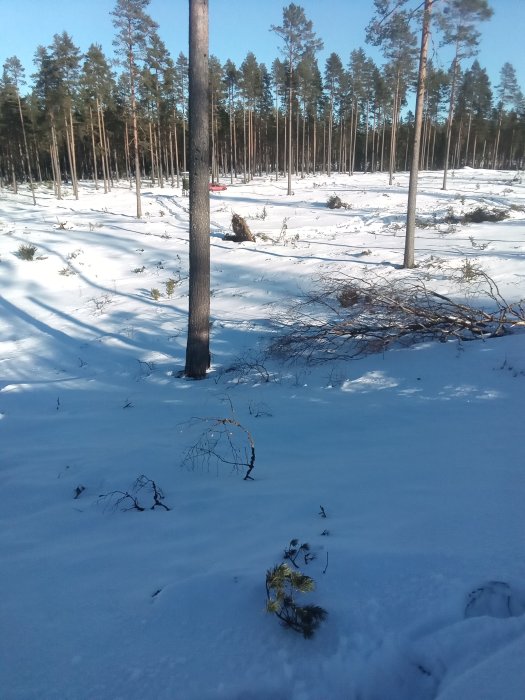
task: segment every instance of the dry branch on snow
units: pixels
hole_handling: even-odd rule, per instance
[[[378,281],[370,282],[348,277],[330,281],[322,280],[320,289],[290,310],[282,321],[286,331],[272,346],[272,352],[288,359],[302,358],[314,363],[340,358],[353,358],[385,350],[393,346],[405,346],[426,340],[437,340],[444,342],[451,339],[470,340],[501,336],[511,331],[512,327],[525,325],[525,300],[510,304],[502,297],[496,283],[480,270],[477,293],[489,300],[489,308],[485,309],[466,302],[456,300],[430,289],[422,282]]]

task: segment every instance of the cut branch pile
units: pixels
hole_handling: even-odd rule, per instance
[[[324,283],[323,289],[294,307],[283,320],[286,331],[272,346],[272,352],[288,359],[302,358],[310,362],[320,362],[335,359],[347,359],[384,351],[393,346],[406,346],[427,340],[445,341],[455,339],[464,341],[501,336],[510,332],[515,326],[525,326],[525,300],[510,304],[501,295],[495,281],[480,271],[477,293],[491,302],[488,310],[458,301],[429,289],[421,282],[410,283],[392,282],[366,282],[352,278],[346,278]]]

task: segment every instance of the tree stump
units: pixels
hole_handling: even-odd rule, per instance
[[[244,242],[246,241],[255,242],[255,236],[251,232],[244,218],[237,214],[233,214],[232,219],[232,223],[233,235],[229,234],[225,235],[223,240],[228,240],[236,242]]]

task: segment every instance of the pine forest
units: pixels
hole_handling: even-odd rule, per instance
[[[375,1],[375,13],[366,29],[367,46],[378,46],[385,61],[378,66],[362,47],[350,47],[347,56],[330,53],[323,66],[316,57],[323,44],[301,6],[292,3],[283,9],[282,25],[269,27],[282,42],[282,50],[270,66],[260,62],[251,51],[239,65],[212,55],[209,62],[211,180],[241,178],[246,182],[258,174],[305,176],[310,173],[396,172],[409,170],[415,121],[413,104],[417,81],[418,46],[423,14],[418,3]],[[59,199],[63,182],[70,183],[78,198],[78,179],[90,180],[107,192],[115,180],[143,178],[162,187],[176,184],[188,168],[188,59],[183,50],[173,56],[159,36],[157,23],[146,12],[148,0],[117,0],[113,14],[115,56],[107,56],[96,40],[83,55],[67,31],[55,34],[50,44],[37,46],[31,75],[16,56],[5,58],[0,86],[0,175],[4,184],[17,190],[17,183],[51,182]],[[506,62],[501,68],[499,85],[492,85],[477,50],[481,22],[490,20],[492,11],[485,0],[435,2],[432,21],[433,44],[454,53],[449,70],[435,68],[429,55],[424,93],[419,168],[430,170],[463,167],[517,169],[525,167],[525,101],[513,66]]]

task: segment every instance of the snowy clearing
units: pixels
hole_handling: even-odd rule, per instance
[[[294,182],[294,195],[287,198],[285,182],[267,177],[211,194],[212,312],[212,369],[206,381],[192,382],[178,376],[184,365],[187,301],[188,201],[176,188],[143,188],[144,220],[134,218],[134,194],[124,182],[105,195],[84,182],[79,199],[54,200],[51,190],[40,186],[34,208],[27,193],[0,192],[0,405],[1,473],[0,680],[4,700],[432,700],[522,700],[525,686],[525,451],[523,440],[525,397],[525,335],[518,329],[505,337],[469,342],[427,342],[347,361],[284,363],[263,351],[282,331],[280,316],[324,279],[345,275],[366,280],[420,280],[439,293],[477,303],[479,269],[491,277],[508,303],[525,298],[525,181],[519,173],[463,169],[450,175],[448,192],[441,191],[441,173],[421,173],[418,199],[417,270],[401,270],[408,175],[399,173],[390,188],[385,174],[306,178]],[[310,641],[283,626],[266,609],[265,577],[295,537],[316,556],[300,567],[317,585],[303,600],[321,605],[329,614]],[[244,454],[250,434],[255,448],[254,481],[243,481],[244,471],[213,458],[219,437]],[[508,219],[495,223],[454,224],[449,221],[479,207],[507,211]],[[234,212],[244,217],[258,240],[241,244],[223,240]],[[141,474],[154,482],[164,497],[155,502],[150,482],[133,490]],[[350,207],[332,210],[325,203],[335,194]]]

